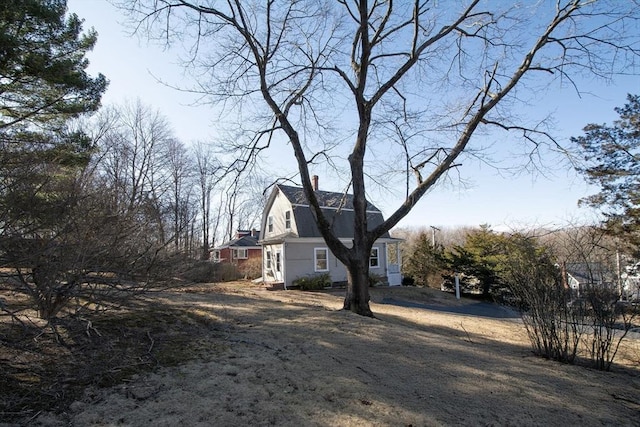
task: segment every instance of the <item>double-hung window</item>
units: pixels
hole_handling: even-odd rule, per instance
[[[281,272],[281,266],[282,262],[281,257],[281,252],[277,251],[276,253],[275,264],[275,269],[277,272]]]
[[[376,268],[380,266],[379,261],[379,248],[375,247],[371,248],[371,252],[369,260],[369,267]]]
[[[291,228],[291,211],[289,210],[285,212],[285,228],[286,230],[290,230]]]
[[[267,222],[267,226],[268,232],[273,232],[274,227],[273,224],[273,217],[271,216],[269,216]]]
[[[314,248],[314,264],[316,272],[329,271],[328,265],[329,267],[328,260],[328,248]]]
[[[248,257],[248,250],[243,248],[244,249],[234,249],[233,252],[234,259],[247,259]]]

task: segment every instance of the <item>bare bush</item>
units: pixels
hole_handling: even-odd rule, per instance
[[[593,367],[602,370],[609,371],[622,342],[634,324],[633,322],[638,316],[638,306],[628,305],[619,300],[617,290],[609,288],[592,286],[587,289],[584,296],[584,305],[587,311],[586,316],[590,323],[590,333],[583,338],[585,350]]]
[[[589,364],[599,370],[610,370],[621,343],[633,326],[638,313],[638,307],[620,302],[615,289],[604,285],[592,285],[585,289],[579,298],[575,298],[563,279],[561,270],[544,262],[532,252],[524,252],[524,256],[511,256],[507,269],[511,289],[519,302],[523,321],[535,354],[551,359],[567,363],[575,363],[582,354],[589,360]]]
[[[580,339],[583,333],[582,321],[575,317],[578,313],[570,307],[571,296],[569,290],[564,287],[559,269],[552,263],[552,253],[538,244],[537,240],[531,237],[516,235],[507,240],[509,256],[505,258],[502,277],[509,286],[520,307],[523,321],[535,354],[566,363],[574,363]]]
[[[262,274],[262,258],[252,258],[247,260],[238,266],[238,271],[241,276],[245,279],[254,279],[259,278]]]
[[[563,288],[557,276],[550,272],[543,272],[534,270],[521,270],[520,280],[511,282],[511,289],[519,300],[522,312],[522,318],[535,354],[554,360],[572,364],[575,360],[580,339],[584,332],[583,322],[580,315],[581,311],[573,309],[569,304],[571,300],[569,292]]]

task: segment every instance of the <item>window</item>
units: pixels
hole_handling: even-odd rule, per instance
[[[213,259],[215,262],[219,262],[220,260],[220,250],[214,250],[213,253]]]
[[[275,262],[276,266],[276,271],[279,272],[281,271],[281,252],[276,252],[276,258]]]
[[[290,230],[291,228],[291,211],[286,211],[285,214],[285,228],[286,230]]]
[[[271,251],[266,251],[266,269],[270,269],[272,268]]]
[[[273,232],[273,217],[271,216],[269,216],[267,222],[267,226],[268,232]]]
[[[234,249],[233,252],[233,258],[236,259],[247,259],[248,257],[248,250],[246,249]]]
[[[378,248],[376,247],[372,247],[369,262],[369,266],[374,268],[380,266],[379,261],[379,257]]]
[[[328,264],[328,248],[314,248],[314,263],[316,272],[323,271],[329,271]]]

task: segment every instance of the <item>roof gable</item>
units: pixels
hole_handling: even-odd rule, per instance
[[[257,236],[246,235],[239,237],[232,240],[224,243],[213,249],[221,249],[231,247],[258,247],[260,246],[258,242],[260,238]]]
[[[613,282],[615,278],[614,274],[601,263],[597,262],[591,263],[582,263],[578,262],[576,263],[565,263],[564,267],[567,273],[571,276],[578,282],[584,284],[604,282]]]
[[[354,196],[349,194],[316,190],[315,193],[316,197],[321,208],[339,209],[348,210],[354,210]],[[310,206],[303,188],[281,185],[277,185],[277,187],[292,205]],[[378,208],[371,203],[367,201],[367,211],[376,212],[381,212]]]
[[[353,238],[355,214],[354,210],[353,195],[348,194],[315,190],[315,193],[324,215],[327,219],[335,236],[339,238]],[[320,232],[315,222],[314,215],[302,188],[282,185],[277,185],[273,192],[274,196],[278,191],[286,198],[290,205],[297,230],[297,237],[322,237]],[[368,228],[372,229],[383,223],[384,219],[381,211],[371,203],[367,202],[367,220]],[[386,233],[382,237],[388,238],[390,234]]]

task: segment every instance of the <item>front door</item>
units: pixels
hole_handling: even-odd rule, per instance
[[[276,282],[284,282],[283,268],[282,263],[283,263],[282,256],[282,249],[279,248],[274,251],[273,269]]]
[[[387,270],[387,278],[389,286],[397,286],[401,285],[402,281],[402,277],[400,269],[401,263],[401,254],[398,241],[391,243],[387,243],[386,246]]]

